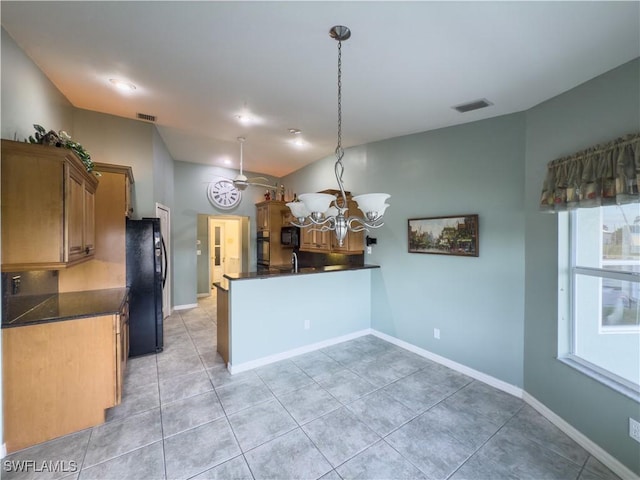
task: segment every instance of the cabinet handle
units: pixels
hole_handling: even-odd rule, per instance
[[[90,252],[90,248],[87,246],[85,249],[85,253],[88,255]]]

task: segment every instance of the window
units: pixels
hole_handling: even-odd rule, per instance
[[[567,354],[564,358],[581,370],[640,401],[640,204],[627,204],[573,210],[570,214],[569,242],[570,324]]]

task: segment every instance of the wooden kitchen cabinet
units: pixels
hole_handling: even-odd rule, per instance
[[[258,231],[269,231],[270,265],[279,265],[290,262],[292,248],[283,248],[281,244],[280,233],[283,222],[283,215],[288,208],[285,201],[270,200],[256,204],[256,227]]]
[[[123,380],[128,352],[128,304],[126,301],[120,314],[43,323],[2,329],[2,361],[4,438],[8,453],[64,435],[103,423],[105,419],[105,410],[121,402]]]
[[[311,227],[307,228],[301,228],[301,241],[300,250],[305,251],[328,254],[332,253],[349,254],[362,254],[364,251],[364,232],[348,232],[343,242],[343,246],[339,247],[334,231],[319,232]],[[348,210],[347,215],[363,217],[362,212],[357,208],[357,203],[348,197]],[[330,193],[335,194],[334,190],[322,192],[323,193]]]
[[[312,227],[300,228],[300,250],[324,253],[330,253],[331,249],[331,239],[330,235],[334,233],[330,231],[319,231]]]
[[[92,260],[73,267],[69,269],[61,270],[59,274],[59,292],[83,291],[124,287],[126,283],[126,216],[132,213],[131,202],[131,196],[133,181],[133,175],[131,167],[111,164],[95,163],[95,171],[100,173],[100,187],[95,195],[95,254]]]
[[[95,251],[95,195],[99,180],[87,171],[81,161],[70,149],[2,140],[1,146],[2,252],[2,271],[17,271],[62,269],[93,258]]]

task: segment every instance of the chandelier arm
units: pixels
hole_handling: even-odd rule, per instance
[[[370,229],[375,229],[379,228],[385,224],[382,222],[378,224],[378,221],[374,222],[370,222],[362,218],[358,217],[349,217],[347,221],[350,231],[358,232]],[[360,224],[360,226],[354,226],[353,223],[356,222]]]

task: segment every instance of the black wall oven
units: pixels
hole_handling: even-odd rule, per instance
[[[257,244],[257,267],[258,273],[269,269],[270,263],[270,243],[269,230],[259,231],[258,230],[256,246]]]

